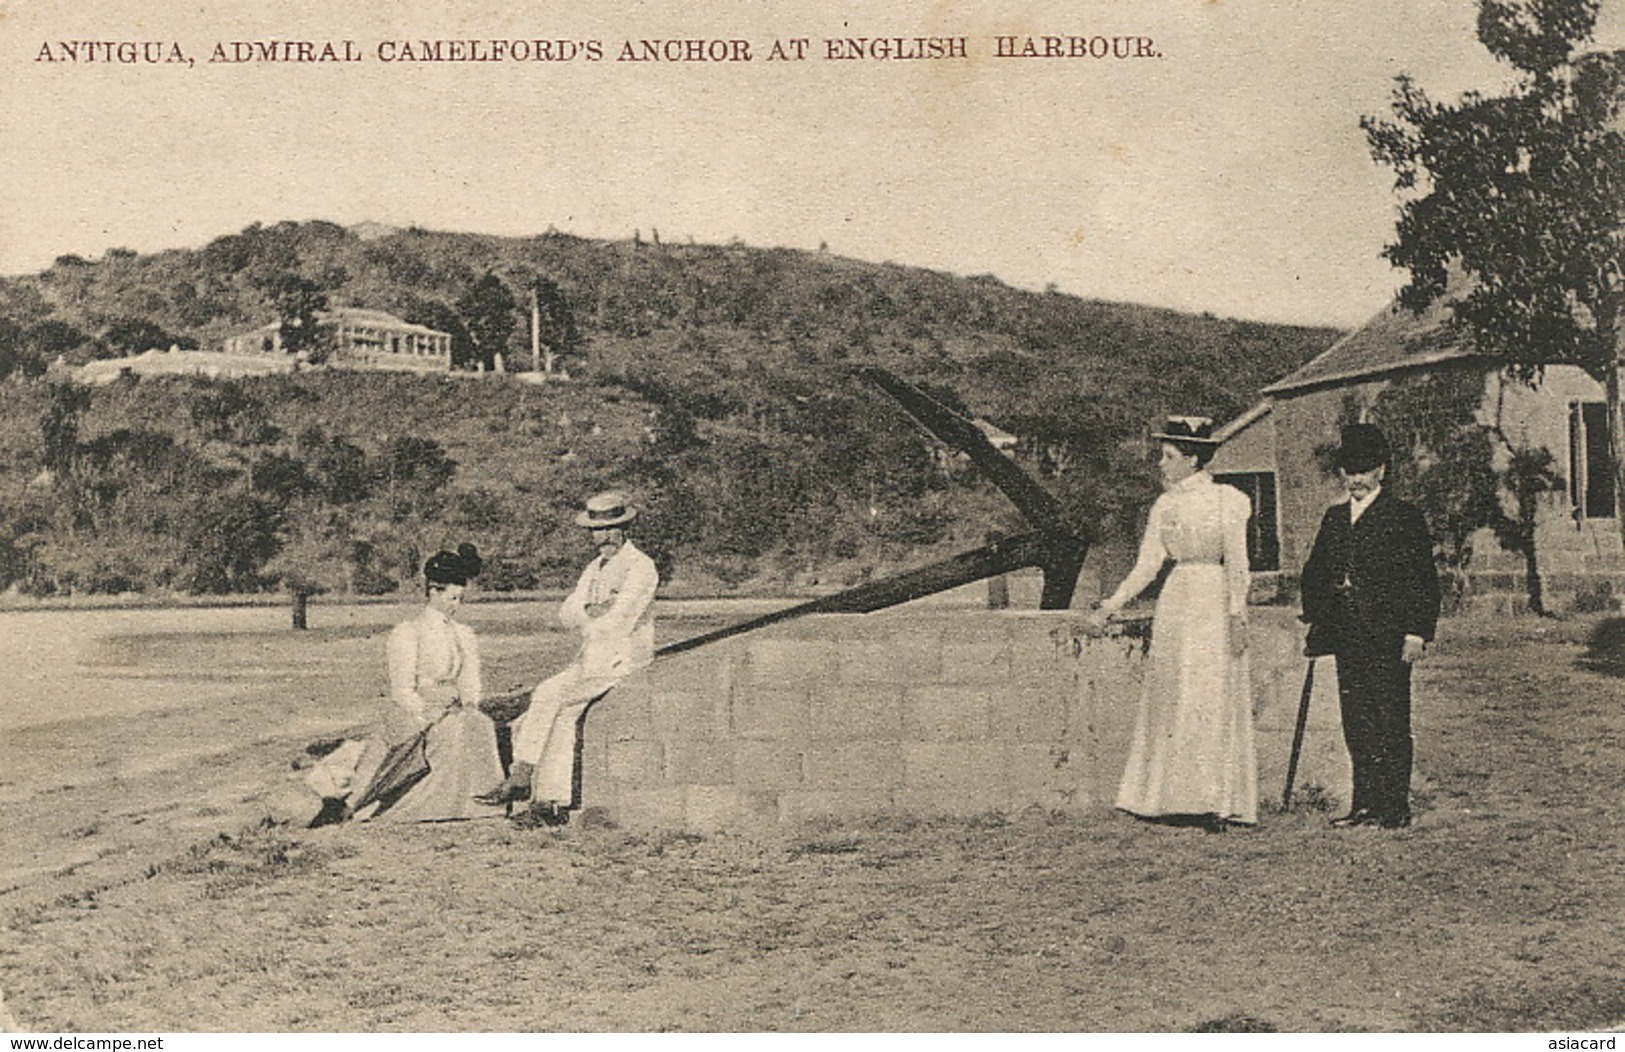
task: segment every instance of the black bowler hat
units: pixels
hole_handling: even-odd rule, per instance
[[[1373,424],[1359,423],[1342,428],[1341,443],[1335,455],[1335,463],[1338,468],[1348,473],[1363,473],[1388,464],[1391,456],[1390,446],[1383,432]]]
[[[1191,416],[1169,416],[1165,422],[1163,429],[1152,434],[1153,439],[1166,442],[1216,446],[1220,441],[1213,437],[1213,422],[1211,418]]]
[[[463,542],[455,553],[442,549],[427,560],[424,570],[425,578],[429,583],[447,585],[466,585],[469,580],[479,574],[483,564],[475,545]]]

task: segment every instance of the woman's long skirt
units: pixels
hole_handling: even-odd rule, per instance
[[[497,749],[494,723],[481,712],[471,709],[459,709],[447,715],[430,730],[425,746],[431,772],[391,806],[380,811],[368,807],[356,816],[362,820],[410,822],[439,821],[501,816],[504,810],[475,803],[473,797],[503,780],[503,773]],[[380,738],[368,742],[368,755],[361,763],[356,784],[358,793],[370,782],[370,772],[375,770],[388,746]]]
[[[1231,653],[1231,623],[1224,570],[1219,564],[1178,564],[1168,576],[1155,608],[1152,642],[1129,754],[1115,806],[1139,816],[1212,815],[1246,824],[1257,821],[1258,799],[1252,704],[1247,658]]]

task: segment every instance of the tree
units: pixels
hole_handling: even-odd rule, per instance
[[[515,300],[504,282],[493,273],[489,271],[460,297],[455,306],[471,339],[475,353],[474,362],[486,370],[495,369],[495,356],[505,351],[509,338],[515,328]],[[454,361],[454,365],[467,365],[471,363]]]
[[[186,546],[186,562],[179,585],[194,593],[223,594],[258,591],[266,582],[265,565],[278,552],[278,534],[283,524],[280,509],[271,501],[218,491],[198,497],[181,527]]]
[[[56,318],[47,318],[29,327],[23,335],[22,342],[25,349],[22,356],[24,362],[31,360],[43,363],[41,369],[59,358],[70,364],[81,364],[94,358],[94,344],[90,337],[71,324]],[[33,372],[28,367],[24,372]]]
[[[1436,559],[1447,583],[1447,600],[1459,604],[1468,583],[1475,533],[1487,527],[1502,547],[1523,559],[1528,610],[1546,616],[1536,530],[1542,498],[1563,487],[1549,451],[1521,446],[1496,423],[1485,423],[1480,413],[1485,391],[1481,372],[1468,367],[1400,379],[1383,389],[1369,409],[1372,419],[1406,451],[1394,463],[1391,482],[1417,503],[1426,517],[1436,545]],[[1360,406],[1352,399],[1344,408],[1343,423],[1352,423],[1361,418]]]
[[[15,374],[26,376],[38,376],[44,372],[45,364],[26,342],[26,328],[13,318],[0,315],[0,380]]]
[[[573,313],[558,284],[543,274],[534,280],[531,291],[531,306],[543,373],[553,373],[559,359],[578,350],[581,342],[581,336]]]
[[[385,488],[392,499],[426,503],[440,493],[455,475],[457,463],[447,455],[437,440],[417,436],[395,436],[390,439],[382,453],[379,466]]]
[[[361,502],[371,494],[372,474],[365,451],[342,436],[329,436],[317,426],[304,431],[297,440],[296,453],[306,465],[318,487],[318,495],[325,503],[340,506]]]
[[[1502,96],[1469,92],[1452,105],[1432,101],[1407,75],[1398,77],[1390,119],[1362,118],[1374,159],[1392,169],[1402,202],[1396,240],[1385,249],[1386,259],[1410,272],[1400,302],[1417,311],[1448,294],[1453,327],[1478,351],[1503,359],[1511,376],[1536,383],[1549,364],[1579,365],[1606,387],[1616,500],[1625,497],[1625,433],[1619,373],[1622,298],[1625,288],[1625,128],[1621,121],[1625,52],[1587,52],[1601,0],[1479,0],[1478,38],[1489,51],[1516,71],[1515,81]]]
[[[282,435],[271,421],[266,407],[237,382],[229,380],[203,389],[191,403],[190,414],[192,426],[201,438],[204,449],[216,456],[219,461],[241,471],[247,491],[253,493],[256,483],[254,470],[256,459],[264,448],[280,440]]]
[[[297,502],[281,519],[281,530],[276,539],[276,552],[266,562],[262,572],[267,580],[280,581],[290,596],[292,629],[302,630],[308,627],[308,607],[310,597],[331,591],[349,593],[355,591],[356,567],[348,556],[354,547],[352,523],[342,509],[326,508],[314,502]]]
[[[114,356],[134,356],[149,350],[166,348],[177,341],[165,329],[148,319],[127,317],[116,320],[105,329],[102,335],[102,342]]]
[[[66,484],[76,466],[80,450],[79,441],[82,418],[92,403],[89,389],[74,384],[56,383],[49,387],[49,403],[41,419],[42,463],[59,484]]]
[[[1514,513],[1503,517],[1494,526],[1498,540],[1504,548],[1522,555],[1524,560],[1526,593],[1530,612],[1547,617],[1536,539],[1539,507],[1544,496],[1561,488],[1564,480],[1558,472],[1551,452],[1544,449],[1512,448],[1501,481],[1512,498]]]
[[[259,284],[271,301],[279,324],[282,347],[285,352],[318,364],[326,360],[328,349],[319,328],[319,315],[328,308],[328,295],[318,283],[297,274],[282,272],[266,278]]]
[[[400,304],[399,314],[403,320],[448,333],[451,338],[451,356],[454,364],[464,364],[474,361],[477,357],[473,342],[461,316],[453,307],[437,299],[410,295]]]

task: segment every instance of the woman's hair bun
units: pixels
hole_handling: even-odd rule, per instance
[[[428,560],[425,566],[425,576],[428,582],[436,584],[451,584],[466,585],[467,581],[480,573],[483,564],[475,545],[463,542],[455,553],[444,550],[439,551]]]

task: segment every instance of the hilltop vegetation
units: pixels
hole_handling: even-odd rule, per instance
[[[554,586],[569,578],[581,556],[567,514],[585,492],[613,484],[631,489],[649,509],[646,536],[669,573],[693,582],[773,582],[810,574],[837,583],[981,543],[989,529],[1018,527],[1003,500],[911,426],[893,404],[852,378],[852,366],[877,363],[1021,438],[1016,453],[1077,518],[1112,536],[1130,535],[1155,484],[1142,439],[1146,424],[1169,412],[1201,412],[1223,419],[1247,407],[1259,386],[1327,346],[1335,332],[1227,320],[1013,289],[989,277],[964,277],[791,250],[586,240],[555,233],[524,239],[372,228],[360,233],[316,221],[251,227],[197,249],[144,256],[114,248],[97,261],[65,256],[42,274],[0,281],[0,486],[0,587],[41,594],[158,589],[208,593],[304,586],[359,593],[389,591],[411,580],[423,554],[448,541],[471,538],[492,556],[488,588]],[[130,379],[92,390],[63,384],[47,367],[168,346],[211,348],[227,335],[324,306],[374,307],[452,333],[456,374],[443,378],[317,370],[252,380]],[[541,318],[541,352],[564,378],[538,385],[474,370],[529,364],[532,292]]]

